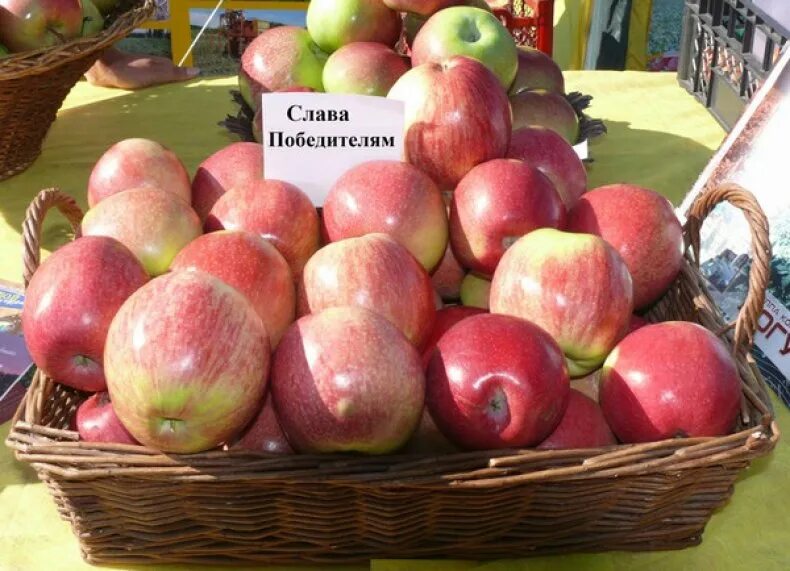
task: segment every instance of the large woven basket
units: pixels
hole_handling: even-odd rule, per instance
[[[96,36],[88,38],[79,38],[58,46],[15,54],[0,60],[0,181],[13,176],[29,167],[40,154],[43,141],[61,106],[68,93],[105,50],[121,39],[150,17],[154,9],[154,0],[124,0],[118,4],[122,12],[108,15],[109,26]]]
[[[462,453],[440,456],[397,455],[377,457],[296,455],[283,457],[240,451],[213,451],[192,455],[165,454],[139,446],[81,443],[68,422],[85,396],[38,373],[17,413],[7,442],[19,460],[30,463],[50,490],[61,516],[71,523],[85,559],[91,563],[179,562],[240,564],[254,562],[357,562],[375,558],[508,558],[555,552],[672,549],[697,544],[712,512],[728,500],[739,472],[774,448],[779,436],[764,383],[747,350],[764,300],[770,256],[767,222],[753,196],[739,188],[728,186],[707,192],[693,205],[685,231],[689,248],[679,279],[648,316],[653,321],[680,319],[698,322],[721,336],[734,349],[743,383],[743,407],[737,431],[725,437],[677,439],[600,449],[557,451],[513,450]],[[725,324],[704,289],[696,264],[700,224],[717,203],[726,200],[742,210],[751,224],[753,261],[749,296],[733,329]],[[24,228],[26,282],[38,266],[40,225],[49,207],[58,207],[77,230],[82,214],[73,199],[55,189],[42,192],[30,206]]]

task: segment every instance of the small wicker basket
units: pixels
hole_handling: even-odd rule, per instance
[[[68,93],[105,50],[121,39],[150,17],[154,9],[154,0],[124,0],[118,4],[123,12],[108,15],[108,21],[113,22],[99,34],[89,38],[79,38],[59,46],[16,54],[0,59],[0,156],[0,181],[9,178],[23,171],[33,163],[40,153],[43,141],[61,106]]]
[[[755,458],[771,452],[779,437],[766,388],[748,350],[763,303],[771,253],[766,219],[751,193],[728,185],[703,194],[692,207],[685,230],[688,248],[682,272],[668,293],[648,314],[652,321],[678,319],[698,322],[719,335],[734,349],[743,383],[743,406],[737,432],[723,437],[677,439],[596,449],[555,451],[505,450],[444,455],[340,456],[278,456],[234,450],[175,456],[138,446],[84,443],[67,427],[83,395],[38,373],[16,415],[7,442],[20,461],[29,462],[49,489],[62,517],[72,525],[85,559],[92,563],[226,563],[360,562],[373,558],[507,558],[557,552],[672,549],[697,544],[712,512],[730,498],[737,475]],[[751,225],[753,261],[748,298],[733,329],[725,324],[705,290],[696,263],[701,222],[717,203],[726,200],[743,211]],[[58,207],[77,230],[82,214],[73,199],[54,189],[43,191],[30,206],[24,228],[26,283],[38,266],[41,222],[49,208]]]

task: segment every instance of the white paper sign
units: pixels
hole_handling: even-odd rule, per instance
[[[262,95],[263,140],[264,152],[264,178],[289,182],[304,191],[316,206],[322,206],[329,191],[337,179],[354,166],[372,160],[403,160],[404,102],[380,97],[315,93],[268,93]]]
[[[589,158],[589,151],[588,140],[584,140],[573,147],[573,148],[580,160],[584,161]]]

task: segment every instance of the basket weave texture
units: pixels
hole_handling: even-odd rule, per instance
[[[113,22],[95,37],[79,38],[55,47],[15,54],[0,60],[0,157],[0,181],[9,178],[23,171],[33,163],[40,153],[43,141],[61,106],[68,93],[105,50],[121,39],[150,17],[154,8],[154,0],[127,0],[119,4],[126,10],[120,14],[107,16]]]
[[[311,455],[275,456],[259,453],[215,450],[193,455],[165,454],[139,446],[83,443],[68,426],[77,406],[86,396],[38,373],[18,411],[7,442],[20,461],[29,462],[49,489],[63,519],[71,523],[85,559],[93,563],[179,562],[241,564],[245,563],[356,562],[376,558],[506,558],[557,552],[672,549],[697,544],[712,512],[728,500],[739,472],[774,448],[780,433],[773,420],[767,391],[748,350],[763,303],[771,252],[766,219],[752,195],[735,185],[705,192],[690,210],[685,231],[688,247],[682,272],[668,293],[648,314],[651,321],[692,320],[719,334],[733,349],[742,379],[743,404],[737,432],[723,437],[675,439],[646,444],[566,451],[505,450],[460,453],[440,456],[402,454],[389,456]],[[695,260],[699,247],[699,227],[713,207],[724,200],[743,210],[751,226],[753,259],[749,296],[734,327],[725,324],[705,290]],[[26,283],[38,266],[41,222],[48,209],[56,206],[77,230],[82,215],[74,200],[57,189],[44,190],[30,206],[24,228]]]

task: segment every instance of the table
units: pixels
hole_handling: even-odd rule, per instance
[[[27,204],[40,188],[57,185],[74,194],[84,208],[86,183],[92,164],[108,146],[119,139],[135,136],[154,138],[175,150],[192,172],[203,158],[233,140],[216,123],[233,109],[227,92],[236,80],[223,78],[160,87],[132,93],[78,85],[68,99],[45,144],[43,155],[29,171],[0,184],[0,278],[18,281],[21,274],[21,223]],[[631,72],[568,72],[568,88],[595,95],[591,115],[605,119],[610,134],[591,143],[590,185],[595,186],[610,182],[628,181],[657,189],[678,204],[725,135],[707,111],[676,84],[674,75]],[[737,486],[733,500],[712,518],[700,546],[677,552],[589,554],[484,563],[466,562],[373,561],[370,566],[338,567],[332,569],[371,569],[375,571],[546,570],[699,570],[704,569],[778,571],[790,568],[790,512],[784,507],[790,495],[790,445],[785,437],[773,455],[756,462]],[[14,461],[6,447],[0,448],[0,569],[32,571],[92,569],[80,560],[77,544],[66,524],[60,521],[46,491],[29,468]],[[52,249],[67,238],[68,228],[64,220],[53,215],[44,226],[44,245]],[[790,412],[775,400],[780,427],[790,427]],[[0,440],[5,438],[10,426],[0,426]],[[174,571],[189,567],[174,566],[160,569]]]

